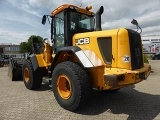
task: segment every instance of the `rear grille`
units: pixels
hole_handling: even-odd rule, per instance
[[[105,61],[106,64],[111,64],[112,60],[112,38],[110,37],[100,37],[102,38],[97,38],[98,45],[101,53],[104,61]]]
[[[130,47],[131,61],[132,70],[138,69],[144,66],[143,63],[143,57],[142,50],[141,37],[139,33],[132,30],[129,30],[128,28],[129,39]]]

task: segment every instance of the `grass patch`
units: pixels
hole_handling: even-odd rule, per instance
[[[144,54],[143,57],[144,63],[149,63],[148,58],[149,60],[150,56],[146,54]]]

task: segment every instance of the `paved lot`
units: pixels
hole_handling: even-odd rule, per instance
[[[153,71],[147,80],[137,84],[133,86],[122,89],[115,93],[109,93],[94,91],[91,99],[85,107],[75,113],[70,112],[65,110],[59,106],[54,97],[51,88],[47,84],[43,84],[41,88],[37,91],[33,91],[26,89],[22,81],[16,81],[12,82],[7,75],[7,71],[8,67],[0,68],[0,120],[64,120],[62,119],[69,120],[150,120],[154,119],[156,120],[160,120],[160,61],[150,61]]]

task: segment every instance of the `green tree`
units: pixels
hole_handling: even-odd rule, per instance
[[[31,36],[30,36],[26,42],[21,42],[20,45],[20,52],[22,53],[26,53],[27,51],[27,53],[31,51],[32,47],[32,39],[34,38],[38,38],[38,41],[42,43],[43,42],[43,38],[41,36],[37,36],[33,35]]]

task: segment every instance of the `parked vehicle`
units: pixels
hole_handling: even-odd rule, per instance
[[[154,60],[160,60],[160,53],[154,53],[156,54],[151,54],[151,59]]]
[[[4,59],[0,59],[0,67],[3,67],[4,65]]]
[[[0,55],[0,67],[4,67],[2,66],[7,65],[9,64],[9,57],[7,57],[4,55]]]

